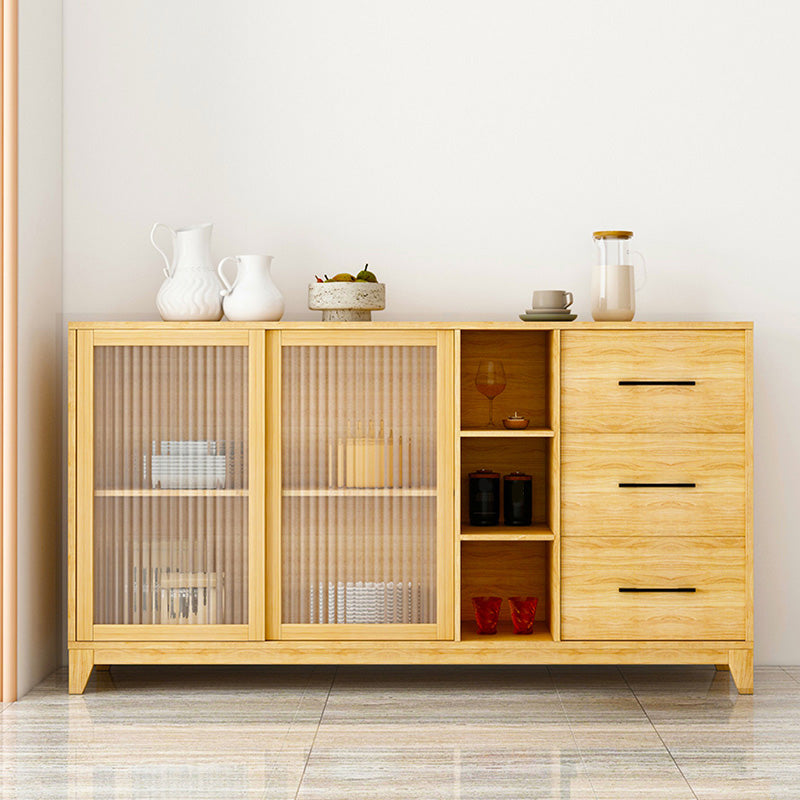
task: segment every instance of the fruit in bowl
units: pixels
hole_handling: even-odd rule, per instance
[[[382,310],[385,306],[385,284],[379,282],[374,273],[368,269],[368,264],[355,275],[344,272],[339,273],[330,278],[326,275],[322,278],[316,275],[316,282],[308,286],[308,305],[309,309],[322,311],[322,321],[370,321],[372,310]]]
[[[353,274],[344,272],[339,273],[330,278],[326,275],[322,278],[315,276],[317,283],[324,283],[351,282],[360,282],[377,283],[378,281],[374,273],[368,269],[369,264],[365,264],[365,267],[354,276]]]

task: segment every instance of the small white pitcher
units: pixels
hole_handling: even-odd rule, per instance
[[[222,318],[222,307],[220,299],[220,285],[211,261],[210,242],[213,225],[208,223],[175,230],[162,223],[156,223],[151,230],[150,241],[162,256],[165,263],[164,273],[165,279],[157,295],[156,304],[163,320],[207,320],[216,321]],[[171,260],[155,241],[155,232],[163,226],[171,235],[173,250]]]
[[[224,312],[230,321],[279,321],[284,313],[284,301],[282,295],[271,278],[271,263],[274,257],[265,255],[239,255],[225,257],[218,265],[217,271],[226,289],[221,292]],[[237,264],[237,272],[233,283],[229,282],[223,271],[224,263],[230,260]]]

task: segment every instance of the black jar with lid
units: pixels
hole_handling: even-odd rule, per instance
[[[529,526],[532,522],[532,480],[531,476],[521,472],[513,472],[503,477],[504,509],[504,524],[508,526]]]
[[[489,470],[480,470],[469,474],[469,518],[471,526],[495,526],[499,524],[500,514],[500,474]]]

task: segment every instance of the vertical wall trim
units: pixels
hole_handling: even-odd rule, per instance
[[[2,112],[2,419],[2,557],[2,614],[0,660],[2,671],[2,702],[13,702],[17,696],[17,382],[17,61],[17,0],[3,0],[2,17],[3,99]]]

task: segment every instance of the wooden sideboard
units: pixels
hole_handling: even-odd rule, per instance
[[[83,692],[94,665],[332,663],[391,664],[712,664],[730,670],[740,693],[752,693],[753,651],[752,474],[752,323],[116,323],[72,323],[69,332],[69,692]],[[468,513],[468,474],[481,468],[532,475],[534,517],[528,526],[470,527]],[[524,431],[488,427],[489,401],[474,388],[478,364],[485,359],[503,360],[507,384],[494,403],[496,421],[516,411],[531,421]],[[498,634],[478,635],[470,599],[480,594],[503,597]],[[508,596],[539,597],[534,633],[517,636],[510,623]]]

